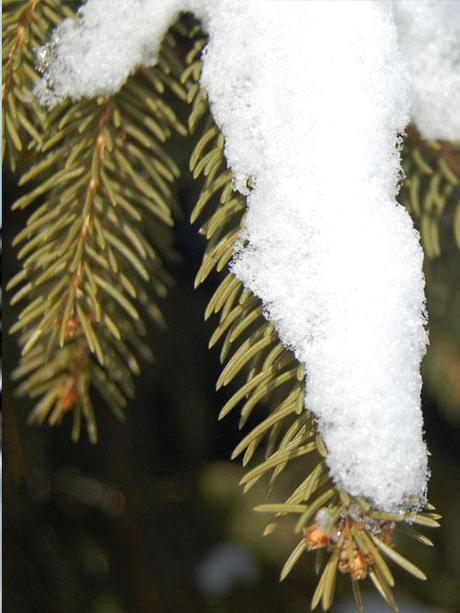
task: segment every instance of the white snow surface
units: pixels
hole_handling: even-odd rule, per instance
[[[37,85],[36,92],[41,103],[52,106],[67,96],[74,98],[107,95],[119,90],[130,75],[141,65],[155,65],[158,47],[173,18],[171,1],[141,0],[90,0],[79,10],[80,20],[65,19],[55,30],[50,44],[39,50],[39,64],[47,64],[49,54],[52,58],[47,74]]]
[[[409,61],[411,89],[411,115],[422,135],[429,139],[445,139],[449,140],[460,139],[460,0],[396,0],[395,5],[395,13],[401,46]]]
[[[411,506],[410,496],[424,501],[428,474],[420,401],[420,363],[427,345],[422,248],[407,211],[395,201],[400,177],[399,135],[410,119],[410,85],[406,61],[399,47],[392,3],[371,1],[243,2],[236,0],[118,0],[108,3],[103,0],[88,0],[80,22],[66,23],[57,33],[48,82],[54,85],[54,97],[92,95],[116,91],[137,65],[153,63],[162,34],[181,10],[193,10],[211,36],[205,54],[202,82],[208,91],[212,112],[226,139],[225,154],[235,176],[235,187],[247,195],[246,179],[255,178],[255,187],[248,195],[248,208],[243,236],[247,243],[236,250],[231,269],[262,300],[268,319],[274,323],[281,339],[307,367],[305,406],[315,413],[328,450],[327,462],[334,480],[351,494],[366,496],[378,509],[395,510]]]

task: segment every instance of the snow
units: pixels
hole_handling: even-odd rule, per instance
[[[208,92],[213,114],[226,139],[225,154],[235,176],[235,187],[249,197],[244,235],[248,245],[237,248],[231,269],[263,302],[268,319],[273,322],[282,340],[307,367],[305,406],[314,412],[328,451],[327,462],[334,480],[354,495],[366,496],[378,509],[393,510],[410,507],[409,497],[425,498],[428,471],[420,402],[420,363],[427,345],[422,248],[407,211],[396,202],[400,172],[400,134],[410,119],[411,87],[405,55],[400,50],[392,3],[347,1],[276,2],[225,0],[165,0],[161,1],[119,0],[108,8],[103,0],[88,0],[81,23],[66,23],[56,32],[47,80],[42,83],[41,96],[48,103],[65,96],[91,96],[117,90],[139,63],[154,63],[162,33],[181,10],[193,10],[211,36],[205,54],[202,82]],[[255,178],[255,188],[248,193],[247,178]]]
[[[424,138],[431,139],[460,139],[460,2],[456,0],[427,0],[415,2],[414,0],[398,0],[395,4],[395,13],[401,47],[409,59],[412,104],[411,115]]]
[[[423,253],[408,213],[395,202],[399,173],[398,134],[409,120],[408,79],[399,49],[390,5],[370,3],[309,3],[267,4],[262,20],[254,3],[243,14],[235,4],[223,19],[214,18],[203,73],[203,83],[209,92],[213,113],[226,138],[226,156],[235,174],[237,187],[243,190],[248,176],[256,178],[256,188],[249,194],[245,234],[248,245],[237,252],[232,270],[264,303],[267,316],[274,323],[281,338],[307,367],[305,407],[313,409],[328,450],[327,462],[333,477],[353,495],[364,494],[383,510],[403,506],[410,494],[423,498],[427,475],[426,452],[422,434],[420,361],[425,351]],[[226,60],[226,50],[243,48],[245,53]]]
[[[65,19],[55,30],[49,44],[39,50],[39,65],[50,64],[48,73],[38,84],[36,93],[42,103],[51,106],[68,96],[74,98],[106,95],[119,90],[129,76],[141,65],[155,65],[159,45],[166,31],[174,19],[173,2],[169,1],[127,0],[90,0],[79,10],[80,20]]]
[[[155,65],[159,44],[164,34],[181,10],[192,10],[205,21],[225,3],[221,0],[214,2],[203,0],[116,0],[116,6],[111,2],[110,19],[107,19],[107,0],[89,0],[80,10],[81,21],[66,20],[57,28],[49,45],[39,50],[39,64],[49,67],[45,76],[39,83],[36,93],[43,104],[52,106],[67,96],[72,97],[106,95],[118,90],[139,65]],[[425,139],[460,139],[460,17],[460,2],[456,0],[392,0],[400,45],[410,68],[411,104],[411,118]],[[227,1],[227,10],[232,3]]]

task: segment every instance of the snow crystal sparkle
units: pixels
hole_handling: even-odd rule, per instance
[[[157,1],[119,0],[108,11],[102,0],[89,0],[78,23],[67,22],[59,28],[47,79],[52,91],[42,84],[41,98],[52,102],[64,96],[98,95],[116,91],[139,64],[154,64],[161,37],[182,9],[193,11],[209,34],[202,77],[215,119],[225,137],[225,154],[235,176],[235,187],[246,194],[248,177],[257,181],[248,196],[248,207],[243,237],[248,243],[236,251],[231,270],[261,299],[282,340],[307,367],[305,407],[314,411],[328,450],[327,462],[334,480],[354,495],[366,496],[378,508],[390,511],[408,507],[411,495],[424,500],[428,472],[420,406],[420,365],[427,343],[422,254],[418,236],[406,211],[395,201],[400,174],[399,142],[401,133],[409,121],[410,91],[407,63],[399,47],[392,2],[292,2],[176,0]]]

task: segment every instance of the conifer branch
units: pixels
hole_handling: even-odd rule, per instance
[[[297,542],[280,575],[284,580],[305,551],[327,552],[329,557],[317,559],[318,584],[311,605],[328,610],[333,602],[337,572],[349,575],[358,610],[363,610],[359,584],[368,577],[390,607],[396,609],[393,594],[394,579],[387,561],[391,561],[423,581],[425,574],[396,551],[394,541],[399,530],[430,546],[430,540],[413,529],[413,524],[436,528],[439,517],[429,505],[419,512],[397,514],[377,512],[367,500],[349,494],[331,480],[327,462],[328,452],[311,411],[304,408],[305,380],[303,365],[282,344],[273,325],[265,317],[262,303],[227,269],[244,226],[246,199],[233,189],[233,176],[224,156],[224,138],[212,118],[206,94],[199,82],[202,65],[200,55],[207,41],[197,24],[188,27],[185,19],[166,35],[156,68],[142,69],[114,96],[65,104],[51,113],[45,138],[28,132],[29,145],[40,149],[38,157],[19,183],[34,181],[37,185],[15,203],[15,210],[35,206],[25,228],[15,238],[23,268],[8,285],[16,291],[11,304],[26,302],[12,331],[20,333],[22,359],[13,377],[22,380],[18,392],[38,400],[30,421],[59,423],[69,411],[73,416],[73,439],[78,438],[83,417],[91,440],[96,441],[97,433],[91,394],[94,387],[120,418],[134,393],[133,375],[139,372],[139,359],[149,358],[144,319],[147,314],[161,324],[159,304],[171,281],[164,264],[174,259],[171,228],[177,205],[174,194],[180,170],[163,145],[174,133],[197,139],[189,163],[193,178],[203,184],[190,220],[209,241],[194,285],[201,284],[214,272],[223,278],[205,310],[205,318],[218,317],[210,347],[220,341],[223,367],[217,388],[236,380],[241,385],[222,409],[219,418],[239,409],[241,429],[257,411],[263,411],[258,424],[246,434],[233,451],[232,458],[242,457],[243,466],[251,464],[241,481],[246,491],[265,478],[271,495],[281,477],[291,474],[294,465],[305,471],[300,482],[282,501],[259,505],[255,510],[271,516],[264,533],[272,534],[281,519],[291,517]],[[415,217],[420,218],[424,246],[429,256],[440,255],[438,227],[458,192],[457,149],[446,144],[421,142],[411,131],[405,153],[407,180],[402,193]],[[188,127],[184,126],[167,100],[172,95],[189,105]],[[175,50],[178,35],[191,41],[185,68]],[[10,127],[6,143],[7,152],[22,149]],[[455,205],[455,236],[460,247],[459,206]],[[31,22],[28,12],[15,17]],[[7,102],[12,92],[6,87]],[[413,499],[413,509],[421,502]]]
[[[332,481],[326,461],[328,452],[317,427],[313,414],[304,408],[305,388],[304,369],[292,353],[284,347],[272,325],[265,319],[261,302],[227,269],[244,224],[245,198],[232,188],[232,174],[224,157],[224,140],[212,117],[205,92],[198,83],[202,64],[199,55],[207,40],[200,32],[187,58],[187,66],[182,79],[187,88],[190,107],[189,129],[199,135],[190,160],[190,169],[194,178],[202,181],[201,191],[191,216],[192,223],[199,221],[200,231],[208,240],[202,264],[196,276],[195,285],[203,283],[213,271],[221,274],[222,280],[206,308],[205,320],[214,315],[220,317],[209,345],[222,341],[221,362],[226,363],[217,383],[218,388],[236,379],[241,385],[220,412],[219,419],[239,408],[241,429],[255,410],[263,411],[263,418],[241,441],[232,453],[232,459],[241,456],[243,465],[253,463],[240,482],[248,492],[262,477],[268,481],[268,494],[272,494],[280,475],[287,483],[295,463],[307,466],[304,458],[309,457],[312,468],[283,502],[258,505],[255,510],[272,516],[263,533],[268,536],[275,530],[280,519],[287,517],[296,518],[295,533],[303,534],[281,571],[281,580],[285,579],[305,551],[329,552],[329,558],[317,557],[318,584],[312,599],[311,608],[329,609],[333,603],[337,572],[349,575],[358,611],[363,609],[359,584],[368,577],[387,604],[397,610],[392,591],[394,580],[385,558],[388,558],[419,579],[426,579],[424,573],[396,552],[394,539],[400,529],[420,542],[430,545],[431,541],[411,528],[413,523],[436,528],[439,517],[430,505],[418,513],[379,513],[364,499],[350,495]],[[412,503],[416,508],[420,501],[414,499]],[[263,444],[266,452],[258,452]]]
[[[407,136],[403,150],[403,166],[406,176],[401,192],[401,198],[418,225],[425,254],[429,258],[441,256],[442,245],[448,235],[449,228],[453,228],[453,238],[458,249],[460,249],[460,142],[427,141],[422,139],[415,126],[410,126],[407,131]]]
[[[42,133],[46,119],[46,113],[34,98],[32,92],[37,76],[35,51],[47,42],[51,29],[60,23],[64,17],[73,17],[74,13],[67,4],[56,0],[6,0],[3,4],[2,28],[3,34],[3,73],[2,96],[2,159],[6,157],[9,166],[13,172],[16,170],[19,157],[42,144]]]
[[[9,283],[8,290],[17,289],[10,303],[27,302],[11,332],[21,332],[22,359],[13,377],[26,379],[18,388],[19,393],[40,399],[30,417],[31,422],[57,424],[68,411],[73,413],[73,438],[78,439],[82,415],[86,421],[89,438],[95,443],[97,436],[90,386],[94,386],[116,414],[121,417],[134,392],[133,376],[139,373],[139,360],[152,358],[146,341],[145,315],[160,324],[164,323],[158,304],[172,282],[163,265],[175,259],[172,241],[173,210],[177,209],[173,187],[180,170],[164,148],[164,143],[175,133],[185,134],[185,129],[164,97],[166,88],[181,91],[172,74],[164,71],[169,62],[162,68],[143,69],[117,94],[111,97],[66,104],[54,114],[52,124],[35,163],[20,180],[20,184],[33,180],[39,184],[14,204],[14,210],[36,206],[26,226],[15,238],[15,245],[25,244],[18,253],[23,268]]]

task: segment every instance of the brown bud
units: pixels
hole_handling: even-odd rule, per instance
[[[326,533],[322,531],[320,526],[317,522],[304,529],[304,538],[309,549],[315,549],[323,547],[329,544],[330,538]]]

